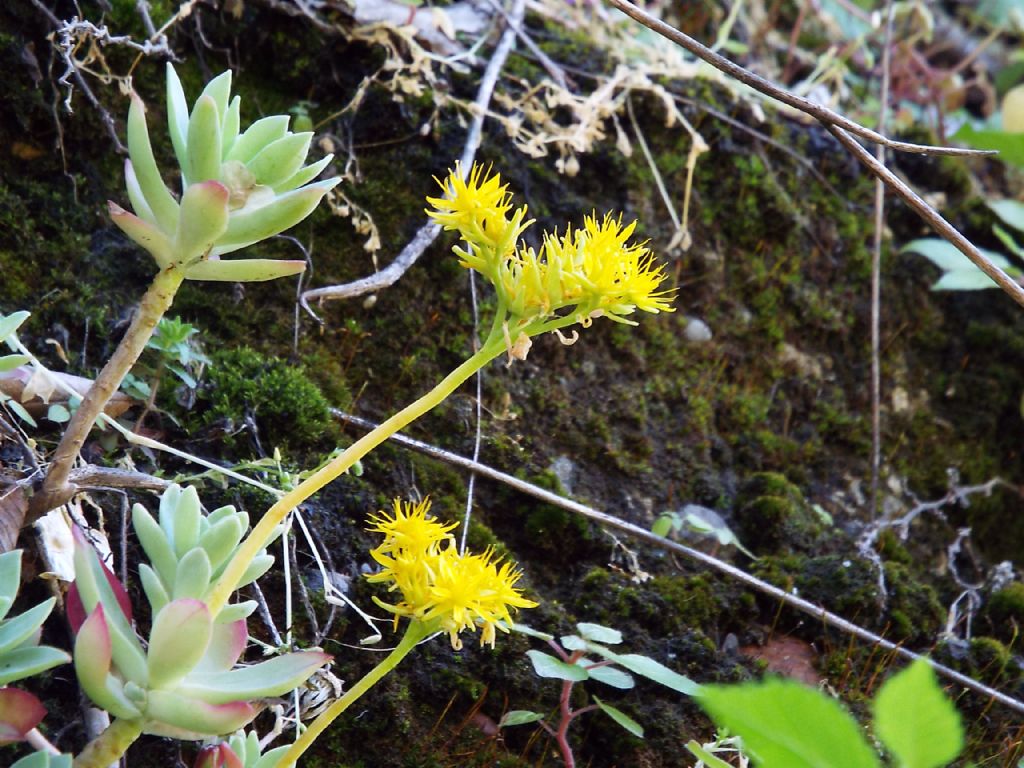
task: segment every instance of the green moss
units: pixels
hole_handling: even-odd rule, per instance
[[[1024,625],[1024,582],[1013,582],[993,594],[990,598],[985,608],[985,615],[991,623],[994,633],[999,637],[1008,640],[1017,636]]]
[[[224,431],[225,445],[240,448],[251,445],[256,436],[266,453],[280,446],[286,453],[305,456],[334,447],[338,433],[329,413],[329,404],[317,386],[311,381],[302,368],[263,355],[248,347],[212,353],[212,363],[200,391],[200,422],[208,427],[214,424]],[[257,435],[242,436],[249,422],[256,425]]]
[[[811,551],[822,536],[824,528],[819,516],[811,509],[799,489],[782,474],[765,472],[753,475],[741,489],[737,502],[736,526],[738,536],[747,546],[760,553]]]

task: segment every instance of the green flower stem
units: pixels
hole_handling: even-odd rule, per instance
[[[88,744],[85,748],[73,761],[74,768],[106,768],[119,760],[135,740],[141,735],[143,723],[141,719],[131,720],[115,719],[98,737]]]
[[[71,470],[80,450],[93,426],[111,398],[144,349],[159,321],[171,305],[177,291],[185,277],[185,270],[172,265],[158,274],[141,300],[131,324],[114,353],[91,386],[69,422],[55,453],[40,491],[33,495],[25,524],[33,522],[47,512],[68,501],[78,488],[69,480]]]
[[[206,599],[210,611],[214,616],[222,609],[252,560],[268,542],[276,528],[293,509],[348,469],[356,462],[389,437],[442,402],[473,374],[507,349],[501,330],[490,334],[481,349],[456,368],[429,392],[394,415],[351,445],[345,451],[282,497],[268,510],[239,547]]]
[[[356,683],[340,698],[318,716],[299,737],[281,759],[278,765],[285,766],[293,766],[320,734],[343,712],[400,663],[405,656],[421,641],[437,630],[434,622],[424,622],[412,620],[399,644],[375,667]]]

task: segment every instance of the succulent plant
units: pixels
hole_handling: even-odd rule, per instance
[[[227,741],[204,747],[197,757],[194,768],[290,768],[290,764],[287,766],[281,761],[291,746],[284,746],[262,753],[258,736],[255,732],[240,732],[231,736]]]
[[[248,634],[245,620],[232,614],[233,605],[215,617],[199,596],[208,583],[209,569],[202,573],[202,555],[175,561],[174,587],[154,613],[147,645],[143,647],[118,596],[124,589],[104,566],[79,529],[75,529],[75,589],[86,619],[77,629],[74,650],[75,669],[82,688],[95,703],[121,720],[132,722],[140,732],[186,739],[200,739],[232,732],[246,725],[258,712],[261,698],[281,695],[300,684],[332,657],[319,651],[288,653],[260,663],[235,666],[247,646]],[[159,528],[165,548],[199,539],[198,496],[178,488],[165,494],[167,529]],[[172,550],[176,554],[205,550],[201,545]],[[148,587],[153,590],[158,578],[155,568]],[[217,519],[235,519],[224,513]]]
[[[133,526],[151,565],[141,564],[139,569],[141,582],[154,614],[172,600],[186,598],[204,600],[238,546],[249,525],[248,514],[226,505],[203,516],[198,495],[195,489],[172,485],[161,495],[157,520],[140,503],[133,506]],[[263,549],[252,561],[235,588],[247,585],[263,575],[272,565],[274,558]],[[254,600],[226,606],[215,616],[218,623],[245,618],[257,607]]]
[[[53,597],[18,615],[6,618],[20,587],[22,551],[16,550],[0,555],[0,686],[31,676],[71,660],[68,654],[56,648],[39,645],[42,624],[51,612],[55,601]],[[37,698],[31,694],[11,687],[0,687],[0,745],[22,740],[27,732],[36,726],[44,716],[45,710]]]
[[[240,132],[240,97],[230,98],[231,74],[228,70],[208,83],[189,113],[182,85],[172,65],[167,65],[167,106],[169,134],[181,171],[182,191],[180,202],[165,184],[153,154],[143,102],[133,93],[127,127],[129,157],[125,167],[127,190],[134,214],[110,202],[110,213],[117,226],[152,255],[162,270],[172,266],[184,269],[186,279],[222,281],[260,281],[302,272],[305,262],[256,259],[221,260],[220,257],[280,233],[305,219],[340,178],[312,181],[331,162],[331,154],[313,164],[303,166],[313,133],[288,131],[288,115],[268,116]]]

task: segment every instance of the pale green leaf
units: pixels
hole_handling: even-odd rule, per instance
[[[510,628],[514,631],[546,642],[554,639],[553,635],[536,630],[524,624],[514,623]]]
[[[722,760],[707,750],[695,740],[690,740],[686,745],[687,750],[705,764],[706,768],[733,768],[730,764]]]
[[[644,732],[642,726],[634,720],[618,709],[601,701],[598,697],[594,696],[594,701],[602,711],[623,728],[633,735],[639,738],[643,738]]]
[[[527,654],[533,665],[536,674],[541,677],[558,679],[575,682],[579,682],[588,679],[589,673],[582,667],[564,662],[548,654],[535,650],[528,650]]]
[[[998,159],[1017,166],[1024,167],[1024,133],[1014,133],[988,128],[976,129],[970,123],[966,123],[951,137],[955,140],[976,149],[989,150],[995,150],[999,152]]]
[[[612,666],[589,667],[594,663],[590,660],[586,659],[582,659],[577,663],[586,668],[591,679],[619,689],[626,690],[633,688],[635,684],[633,677],[627,673]]]
[[[964,732],[961,720],[952,702],[944,695],[928,662],[920,658],[906,669],[893,676],[882,686],[874,702],[874,731],[903,768],[937,768],[953,761],[963,748]]]
[[[585,639],[594,642],[613,645],[621,643],[623,639],[622,633],[615,629],[592,623],[581,622],[576,624],[577,629],[580,635]]]
[[[0,341],[6,340],[8,336],[15,332],[18,328],[31,314],[26,311],[18,311],[5,316],[0,314]]]
[[[879,760],[867,742],[859,725],[841,705],[820,691],[789,680],[773,679],[761,683],[703,686],[697,697],[698,701],[718,725],[741,737],[748,752],[756,756],[758,768],[880,768]]]
[[[12,354],[10,355],[0,356],[0,373],[8,372],[16,368],[29,362],[31,358],[22,354]]]
[[[654,534],[659,536],[666,537],[670,534],[674,526],[675,518],[671,513],[664,513],[658,517],[651,529]]]
[[[926,257],[930,261],[945,272],[958,270],[977,269],[968,257],[947,240],[940,238],[922,238],[907,243],[900,252],[914,252]],[[1010,266],[1008,260],[1000,254],[991,250],[980,249],[995,265],[1003,269]]]
[[[1011,199],[1004,199],[1000,200],[989,200],[988,205],[1004,223],[1018,230],[1024,232],[1024,202]]]
[[[69,421],[71,417],[70,413],[65,406],[56,403],[49,406],[46,417],[49,421],[60,424]]]
[[[537,722],[543,719],[543,714],[525,710],[511,710],[504,714],[498,724],[498,727],[507,727],[532,723]]]
[[[214,259],[199,262],[188,267],[186,271],[186,279],[225,282],[255,282],[266,281],[301,273],[306,267],[306,261],[296,260],[243,259],[224,260]]]

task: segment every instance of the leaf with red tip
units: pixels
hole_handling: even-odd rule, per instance
[[[193,184],[183,193],[178,226],[174,240],[174,257],[177,262],[183,264],[190,264],[206,256],[212,249],[216,240],[224,233],[228,225],[228,209],[229,189],[215,179]]]
[[[173,246],[167,235],[156,226],[127,211],[113,201],[108,201],[109,214],[114,223],[133,241],[149,252],[160,267],[165,268],[172,263]]]
[[[211,638],[213,621],[208,608],[202,601],[194,599],[177,599],[163,607],[153,620],[148,651],[149,684],[153,688],[170,687],[193,670],[205,653]]]
[[[202,748],[197,757],[194,768],[245,768],[243,762],[227,743],[214,744]]]
[[[258,710],[246,701],[235,701],[216,705],[170,691],[154,690],[148,692],[146,714],[148,720],[143,731],[155,735],[179,735],[189,733],[201,736],[219,736],[242,728],[254,718]]]
[[[225,672],[231,669],[241,656],[247,646],[248,636],[246,621],[243,619],[231,622],[214,624],[212,633],[206,653],[195,669],[195,676]]]
[[[94,703],[118,717],[131,719],[139,716],[140,712],[124,694],[119,682],[110,673],[112,661],[112,641],[103,606],[99,603],[81,626],[75,639],[74,654],[74,663],[77,676],[82,689]]]
[[[13,688],[0,688],[0,746],[23,740],[26,734],[38,725],[46,714],[46,710],[38,699],[30,693]]]

